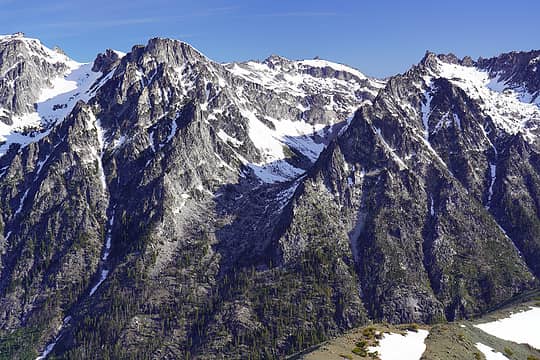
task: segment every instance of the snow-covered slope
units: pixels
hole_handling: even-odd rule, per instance
[[[249,120],[249,135],[254,144],[262,152],[262,158],[259,162],[247,164],[263,182],[277,182],[290,180],[305,172],[286,161],[288,148],[295,150],[313,162],[317,159],[335,130],[333,126],[346,120],[363,104],[370,102],[384,85],[383,81],[370,78],[351,67],[323,60],[309,60],[293,61],[274,55],[264,61],[226,64],[226,69],[234,76],[246,81],[233,83],[241,114]],[[292,111],[272,113],[272,104],[253,104],[250,90],[253,86],[262,87],[272,97],[279,100],[280,105],[289,107]]]
[[[523,133],[526,138],[533,140],[535,139],[535,133],[540,123],[540,108],[538,103],[530,103],[532,95],[523,91],[509,87],[506,82],[502,82],[498,78],[492,78],[488,72],[473,66],[467,66],[449,63],[437,59],[438,64],[433,74],[434,77],[442,77],[447,79],[467,93],[472,99],[476,100],[485,114],[490,116],[499,129],[509,134]]]
[[[6,35],[0,37],[0,48],[16,47],[20,52],[15,60],[9,56],[10,66],[0,76],[0,88],[13,86],[26,75],[13,71],[19,68],[29,68],[29,75],[35,80],[39,79],[39,86],[29,89],[28,101],[35,100],[27,109],[12,109],[10,102],[0,104],[0,114],[3,118],[0,122],[0,156],[4,155],[12,144],[20,144],[24,146],[30,142],[36,141],[46,136],[51,127],[70,113],[77,101],[88,101],[96,91],[98,87],[91,87],[103,74],[99,72],[93,72],[91,63],[78,63],[59,51],[49,49],[36,39],[26,38],[21,35]]]
[[[20,115],[15,115],[11,117],[13,123],[9,125],[0,122],[0,142],[4,142],[0,145],[0,156],[4,154],[12,144],[20,144],[24,146],[30,142],[36,141],[42,138],[48,134],[48,130],[58,122],[64,119],[71,111],[73,107],[79,100],[86,101],[91,97],[93,92],[90,88],[98,78],[103,74],[91,71],[92,64],[75,64],[65,75],[52,79],[52,86],[42,89],[39,100],[36,104],[36,111],[31,113]]]

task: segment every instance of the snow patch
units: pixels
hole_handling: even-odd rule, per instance
[[[165,143],[160,145],[160,147],[163,147],[165,144],[170,142],[176,134],[178,128],[176,120],[173,120],[171,123],[171,128],[166,140]]]
[[[236,147],[240,146],[244,143],[243,142],[233,137],[229,136],[226,132],[221,129],[220,129],[217,134],[218,137],[224,142]]]
[[[260,151],[262,160],[258,163],[247,164],[254,172],[256,176],[264,182],[270,183],[287,181],[297,177],[305,171],[290,164],[285,160],[287,156],[284,151],[289,144],[293,147],[298,148],[307,156],[314,161],[324,148],[324,144],[317,144],[313,138],[307,135],[317,130],[317,126],[313,126],[301,121],[280,120],[267,118],[274,123],[275,130],[270,129],[263,122],[259,120],[255,112],[241,107],[240,111],[243,116],[248,119],[249,132],[249,136],[253,143]]]
[[[99,281],[92,287],[89,293],[89,296],[92,296],[100,286],[106,279],[109,273],[109,270],[105,269],[102,269]]]
[[[13,216],[14,217],[15,217],[21,212],[24,205],[26,199],[28,195],[29,189],[27,189],[24,193],[20,200],[19,205]]]
[[[461,123],[461,121],[458,115],[457,114],[453,114],[454,123],[460,132],[462,130]]]
[[[282,191],[277,194],[276,199],[279,202],[280,206],[280,210],[282,210],[289,202],[294,195],[294,194],[300,183],[300,179],[299,179],[293,183],[290,187]]]
[[[113,213],[109,220],[106,235],[105,247],[103,257],[102,255],[102,260],[105,261],[107,260],[109,255],[110,255],[110,251],[112,243],[112,228],[114,224],[115,214],[114,210],[113,209]]]
[[[63,320],[62,324],[58,327],[57,331],[58,335],[48,344],[47,345],[43,351],[35,360],[42,360],[47,358],[47,357],[52,351],[60,338],[62,329],[66,325],[70,322],[72,318],[71,316],[66,316]]]
[[[364,74],[357,70],[348,66],[324,60],[318,59],[311,60],[305,60],[299,61],[299,64],[310,66],[312,67],[323,68],[327,67],[337,71],[347,72],[361,79],[365,79],[367,78]]]
[[[100,180],[102,186],[103,198],[107,197],[109,192],[103,165],[103,159],[104,151],[107,145],[105,141],[104,132],[99,119],[95,118],[92,112],[88,113],[96,129],[99,148],[99,153],[95,150],[94,155],[98,163],[98,168]],[[115,210],[113,209],[110,217],[107,222],[106,227],[104,250],[102,258],[102,261],[106,261],[109,256],[112,243],[112,229],[115,217]],[[102,268],[100,278],[97,282],[91,289],[88,296],[92,296],[99,287],[106,279],[109,273],[109,270],[105,268],[105,264],[101,264]]]
[[[493,189],[496,179],[496,174],[497,168],[496,163],[491,163],[493,164],[489,164],[490,176],[490,183],[488,191],[488,197],[487,206],[485,206],[489,209],[491,202],[493,194]]]
[[[374,128],[375,131],[377,135],[381,141],[384,147],[398,165],[401,171],[402,170],[407,168],[407,167],[403,160],[398,156],[396,152],[386,141],[382,135],[381,130],[378,128]]]
[[[118,50],[113,50],[115,49],[111,50],[121,59],[122,58],[126,55],[126,53]]]
[[[51,353],[55,346],[58,340],[58,337],[54,339],[54,341],[48,344],[40,356],[39,356],[34,360],[41,360],[46,359],[49,354]]]
[[[508,360],[508,358],[501,353],[496,351],[490,347],[481,343],[476,343],[475,345],[477,349],[481,351],[484,355],[486,358],[486,360]]]
[[[424,128],[424,136],[426,143],[430,144],[429,141],[429,117],[431,114],[431,105],[432,97],[430,93],[429,92],[429,87],[428,89],[425,93],[426,102],[422,104],[422,121]]]
[[[368,351],[377,351],[381,360],[420,360],[420,359],[426,348],[426,346],[424,342],[430,332],[421,329],[416,332],[411,332],[409,331],[404,335],[392,333],[393,334],[384,334],[384,337],[379,342],[379,346],[375,347],[370,347]]]
[[[428,78],[426,81],[428,88],[425,93],[426,102],[422,103],[421,110],[421,114],[424,131],[423,137],[421,137],[424,143],[439,161],[443,165],[446,167],[446,164],[432,146],[429,140],[430,133],[429,122],[429,118],[432,112],[431,105],[432,97],[430,93],[429,93],[432,81]],[[440,125],[438,123],[435,130],[439,130],[438,129]]]
[[[499,155],[497,149],[493,143],[488,136],[483,126],[482,131],[488,143],[492,149],[494,153],[495,157],[494,161],[489,163],[489,168],[490,184],[488,190],[488,197],[486,206],[486,209],[489,209],[491,205],[491,201],[493,196],[493,191],[494,185],[496,181],[497,166],[498,156]]]

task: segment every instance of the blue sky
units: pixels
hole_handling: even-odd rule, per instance
[[[376,1],[344,0],[321,1],[317,0],[242,0],[232,1],[106,0],[70,1],[0,0],[0,33],[24,32],[29,36],[40,38],[48,46],[60,45],[72,58],[81,61],[92,61],[97,53],[108,47],[128,52],[132,45],[145,43],[150,38],[156,36],[176,38],[188,42],[214,60],[222,62],[265,58],[272,53],[294,59],[319,57],[354,66],[366,74],[382,77],[405,71],[411,65],[419,61],[427,49],[437,52],[453,52],[460,56],[468,55],[489,57],[505,51],[540,49],[540,0],[491,1],[477,0],[428,1],[424,0],[380,0]]]

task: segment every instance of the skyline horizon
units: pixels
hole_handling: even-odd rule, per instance
[[[223,63],[265,58],[275,53],[289,59],[310,59],[318,57],[353,67],[370,76],[383,78],[403,72],[421,59],[427,50],[436,53],[452,53],[459,57],[486,58],[512,51],[527,51],[540,48],[535,36],[539,32],[535,15],[540,9],[540,3],[530,0],[516,0],[510,8],[506,2],[481,0],[474,2],[463,0],[437,4],[424,0],[404,3],[396,0],[382,0],[376,3],[360,3],[340,0],[330,3],[320,0],[290,2],[279,0],[270,3],[256,0],[202,0],[197,2],[164,0],[146,0],[118,1],[94,0],[91,5],[82,1],[53,0],[44,5],[36,0],[21,2],[14,0],[0,0],[0,20],[3,26],[0,32],[8,34],[20,31],[43,42],[48,48],[57,45],[77,61],[92,61],[96,54],[110,47],[127,53],[133,45],[146,44],[147,40],[157,36],[185,41],[212,59]]]
[[[459,60],[469,56],[474,61],[496,57],[503,54],[515,52],[522,53],[540,51],[540,47],[528,49],[515,49],[488,55],[480,55],[475,57],[467,54],[458,54],[454,52],[438,52],[427,49],[419,56],[417,62],[413,62],[401,72],[392,73],[384,76],[379,76],[371,74],[360,68],[353,65],[330,58],[323,57],[316,55],[312,57],[297,58],[293,58],[277,53],[272,53],[260,58],[253,58],[239,59],[227,61],[223,61],[211,57],[202,49],[201,49],[188,40],[163,36],[153,36],[148,38],[146,42],[137,43],[132,45],[129,49],[121,49],[104,46],[100,51],[96,52],[92,59],[81,59],[73,56],[59,43],[50,44],[46,43],[38,36],[21,31],[17,31],[10,34],[0,34],[0,36],[6,36],[20,34],[27,38],[39,40],[44,46],[50,49],[58,48],[63,52],[71,59],[80,63],[90,63],[94,61],[97,56],[109,49],[128,54],[135,46],[146,46],[149,41],[154,38],[158,38],[169,39],[179,41],[187,44],[211,60],[221,64],[238,62],[239,63],[251,61],[263,62],[272,56],[279,56],[291,61],[298,61],[315,59],[319,59],[347,66],[357,70],[370,77],[377,79],[384,79],[407,72],[413,66],[417,64],[424,58],[427,53],[433,53],[437,55],[455,55]]]

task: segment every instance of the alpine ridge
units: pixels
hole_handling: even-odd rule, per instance
[[[124,54],[110,49],[98,55],[93,63],[82,64],[21,34],[0,36],[0,358],[91,358],[158,359],[281,358],[370,321],[435,323],[469,318],[483,313],[528,290],[537,288],[540,274],[540,161],[539,152],[540,98],[539,51],[507,53],[491,59],[474,59],[429,53],[406,73],[380,81],[347,66],[319,59],[292,61],[274,54],[265,60],[218,64],[184,42],[156,37]]]

